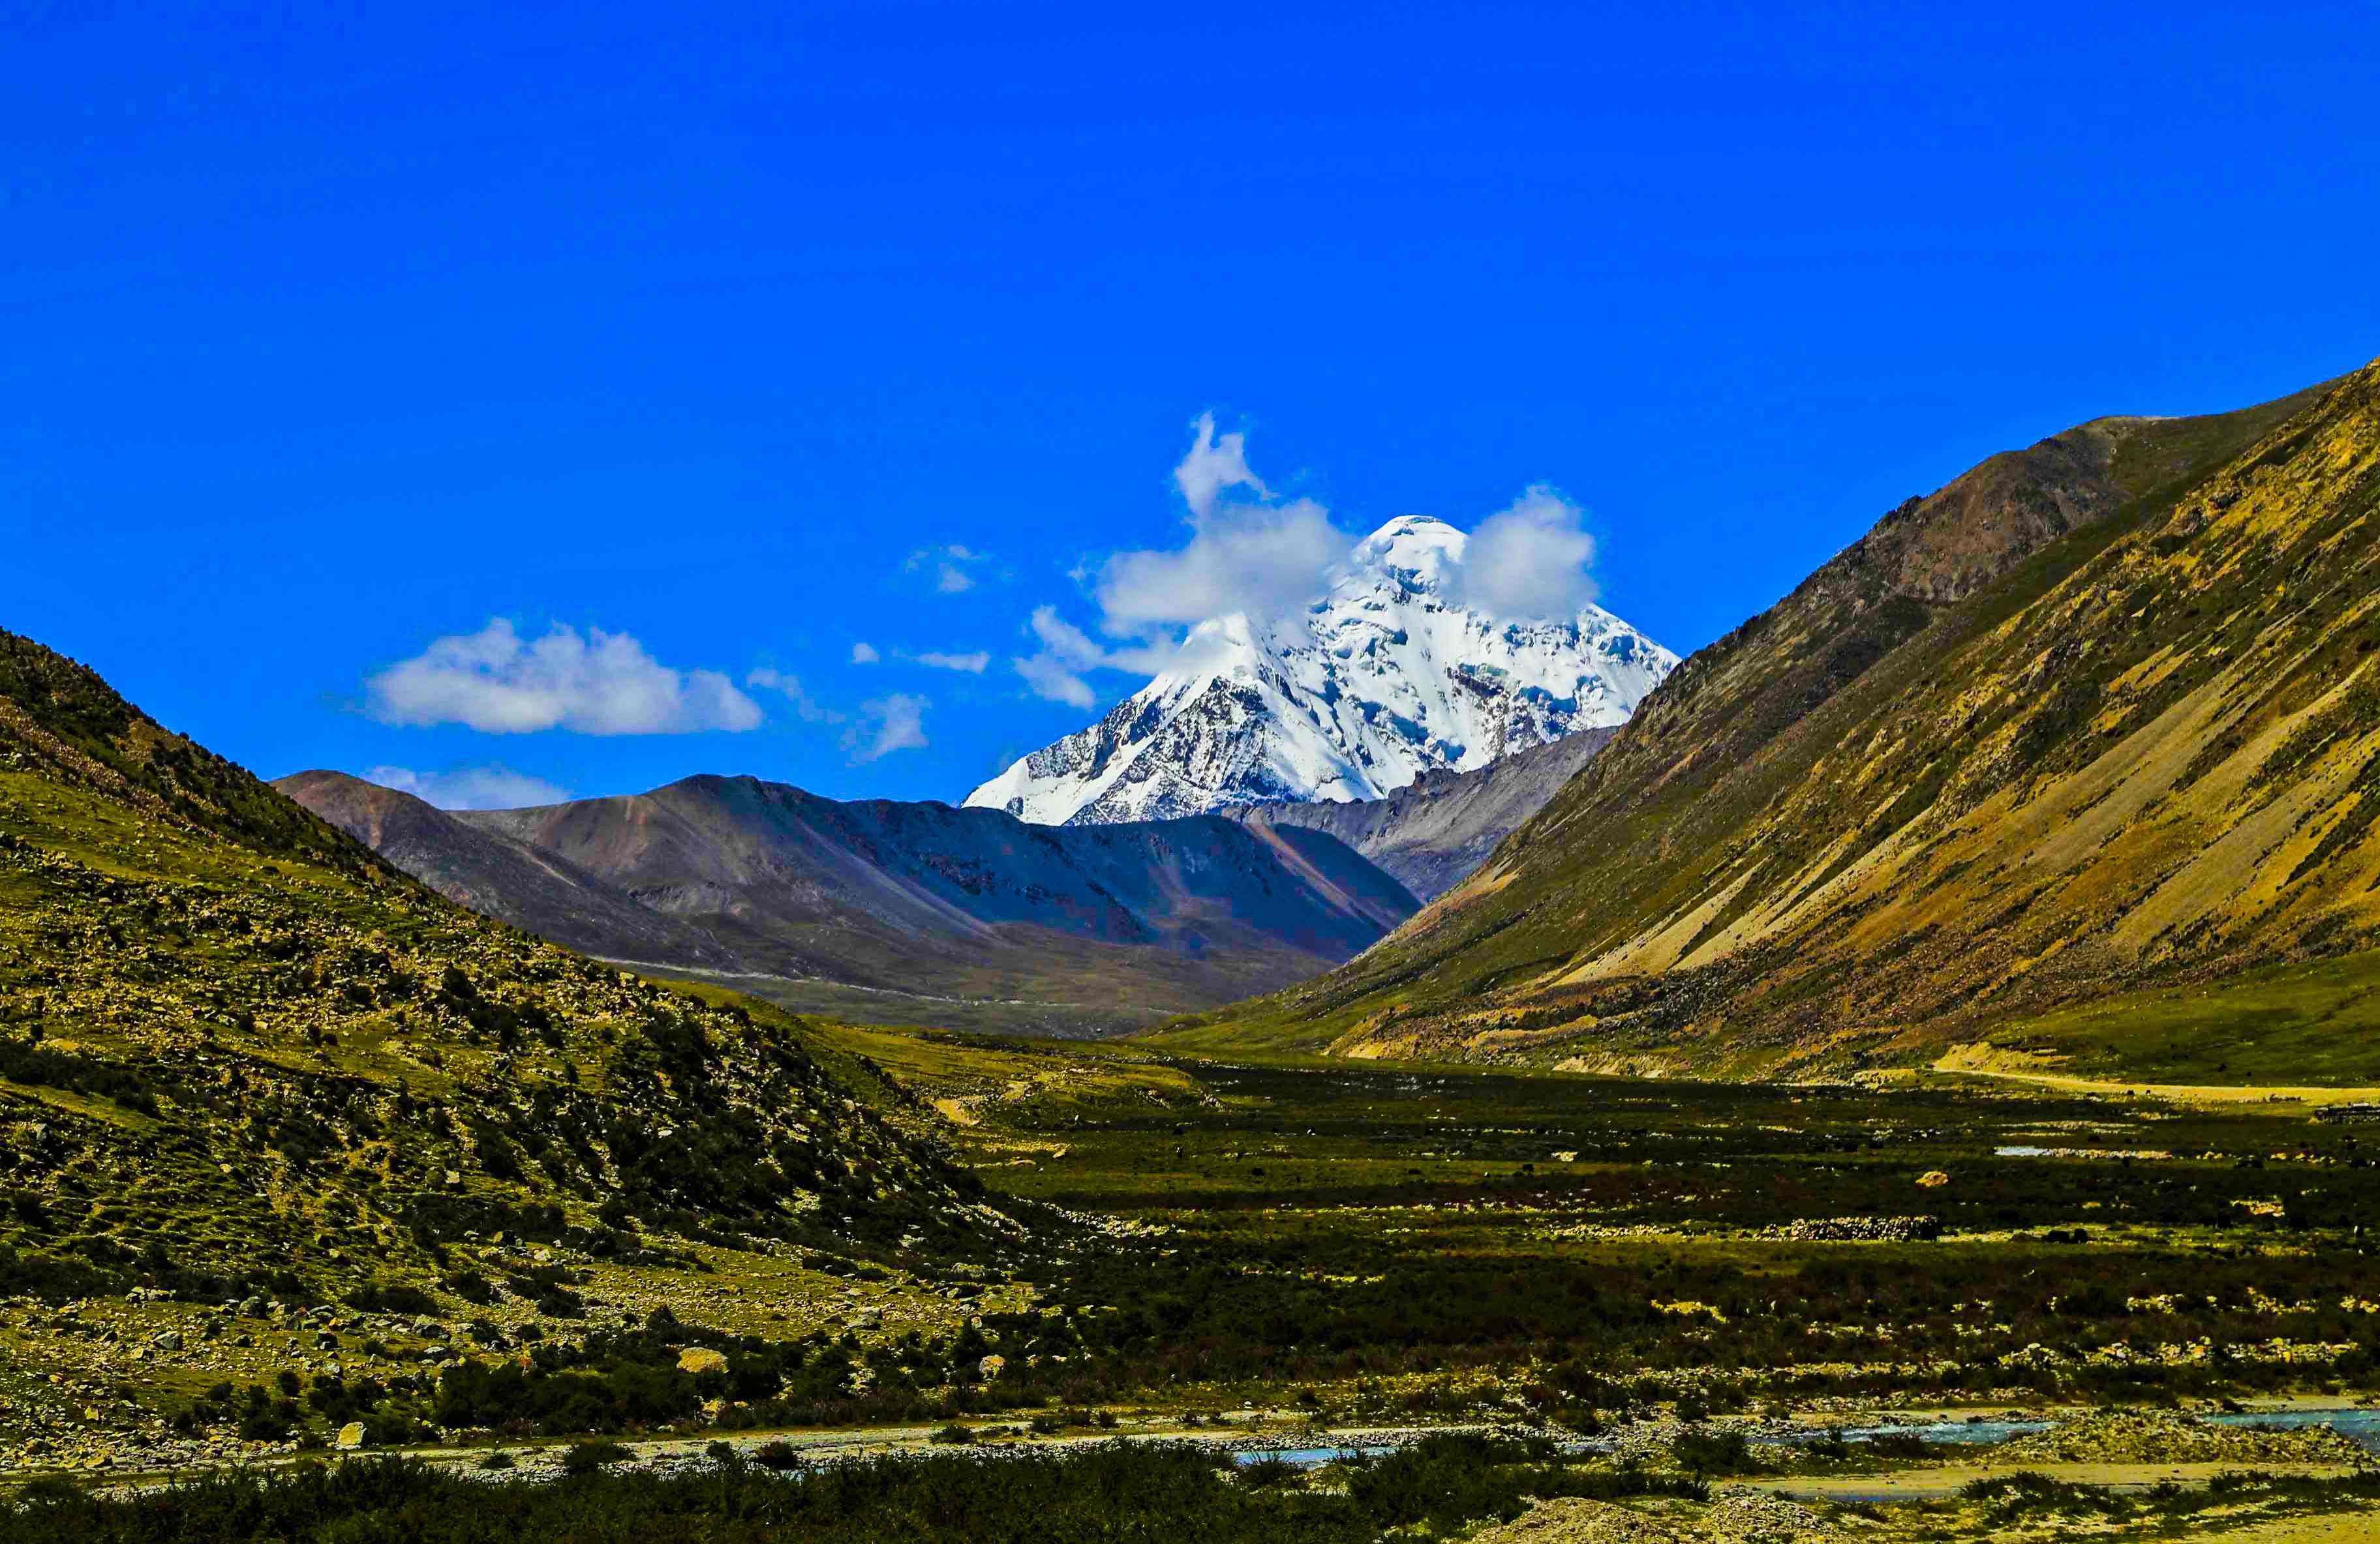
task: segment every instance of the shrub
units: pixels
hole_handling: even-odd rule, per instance
[[[343,1301],[359,1311],[419,1316],[435,1314],[439,1307],[436,1299],[419,1287],[402,1284],[387,1285],[375,1283],[358,1287],[347,1294]]]
[[[442,1283],[444,1289],[465,1301],[482,1307],[495,1303],[500,1295],[497,1288],[479,1270],[465,1270],[445,1278]]]
[[[1755,1472],[1762,1466],[1752,1453],[1746,1436],[1740,1429],[1722,1432],[1690,1430],[1682,1432],[1671,1442],[1671,1452],[1682,1468],[1699,1475],[1731,1475]]]
[[[632,1457],[630,1450],[622,1444],[609,1440],[595,1440],[573,1443],[565,1453],[561,1465],[564,1474],[574,1477],[592,1474]]]

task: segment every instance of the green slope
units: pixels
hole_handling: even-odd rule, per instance
[[[18,1249],[83,1262],[109,1282],[169,1285],[202,1275],[237,1285],[260,1272],[333,1295],[362,1270],[430,1272],[436,1237],[476,1218],[495,1233],[513,1210],[589,1223],[598,1207],[670,1225],[892,1252],[901,1234],[918,1232],[948,1246],[977,1236],[956,1170],[849,1102],[783,1022],[710,1004],[587,961],[443,901],[224,760],[155,725],[89,672],[17,636],[0,633],[0,995],[12,1139],[0,1143],[19,1195],[59,1225],[19,1229]],[[74,1121],[55,1117],[81,1089],[124,1090]],[[150,1241],[165,1240],[171,1270],[156,1265]]]
[[[183,1422],[179,1462],[247,1418],[199,1391],[289,1374],[327,1431],[357,1409],[402,1429],[431,1409],[431,1379],[408,1374],[455,1354],[633,1361],[638,1398],[689,1414],[704,1395],[665,1337],[605,1341],[652,1315],[796,1339],[823,1330],[841,1283],[864,1270],[893,1319],[929,1328],[956,1317],[932,1283],[1010,1257],[1022,1231],[897,1110],[775,1009],[672,990],[577,956],[443,901],[230,764],[146,719],[85,668],[0,632],[0,1295],[70,1307],[0,1317],[0,1440],[78,1461],[108,1433],[164,1442],[164,1417]],[[303,1427],[295,1405],[267,1424]]]

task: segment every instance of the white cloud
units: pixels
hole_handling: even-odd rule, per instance
[[[1097,694],[1087,682],[1073,669],[1045,653],[1014,659],[1014,667],[1036,696],[1083,710],[1090,710],[1097,703]]]
[[[922,696],[896,693],[863,703],[860,719],[844,736],[844,744],[854,763],[869,762],[904,749],[925,748],[929,743],[923,728],[923,714],[931,702]]]
[[[1202,413],[1194,422],[1196,436],[1193,446],[1174,469],[1173,480],[1195,517],[1202,517],[1212,512],[1220,492],[1232,488],[1251,488],[1259,498],[1269,497],[1269,490],[1249,468],[1245,454],[1245,434],[1238,431],[1217,436],[1212,411]]]
[[[1463,603],[1505,619],[1536,619],[1571,616],[1596,599],[1598,590],[1588,571],[1596,553],[1595,538],[1583,529],[1581,509],[1548,484],[1533,484],[1510,505],[1486,518],[1469,535],[1456,598]]]
[[[532,643],[520,638],[510,621],[497,617],[476,634],[441,637],[419,656],[398,663],[367,680],[371,712],[383,722],[414,726],[455,723],[490,733],[521,733],[558,728],[598,736],[749,730],[762,723],[762,711],[725,675],[712,670],[677,670],[654,661],[633,636],[590,627],[585,636],[561,624]]]
[[[1265,618],[1303,604],[1318,591],[1326,569],[1345,556],[1352,541],[1331,524],[1326,510],[1311,500],[1300,499],[1280,507],[1227,504],[1195,522],[1193,539],[1180,550],[1123,552],[1106,560],[1095,593],[1104,614],[1102,629],[1117,635],[1139,634],[1239,611]]]
[[[1153,672],[1163,669],[1181,647],[1181,627],[1214,616],[1242,612],[1267,620],[1301,606],[1318,591],[1329,566],[1344,557],[1351,542],[1321,505],[1309,498],[1280,500],[1248,465],[1243,432],[1218,433],[1211,412],[1195,420],[1193,444],[1172,473],[1185,507],[1190,539],[1179,549],[1115,553],[1094,569],[1080,566],[1072,577],[1089,583],[1101,612],[1100,631],[1124,642],[1113,648],[1097,642],[1045,605],[1034,612],[1030,626],[1041,647],[1035,654],[1014,661],[1015,670],[1038,696],[1085,709],[1097,698],[1085,675],[1099,668]]]
[[[1044,605],[1034,610],[1028,626],[1043,645],[1035,654],[1013,658],[1013,666],[1037,696],[1087,710],[1096,701],[1096,693],[1079,673],[1103,664],[1103,650],[1078,629],[1058,616],[1054,607]]]
[[[927,651],[914,655],[916,663],[933,668],[978,675],[982,674],[989,664],[990,657],[988,651],[959,653]]]
[[[764,666],[747,673],[746,686],[777,691],[787,699],[797,717],[805,723],[843,723],[847,715],[820,705],[809,697],[797,677]]]
[[[1178,550],[1116,553],[1099,567],[1094,591],[1103,612],[1102,629],[1113,636],[1147,636],[1157,630],[1238,611],[1267,617],[1311,599],[1329,566],[1344,556],[1351,540],[1332,525],[1327,509],[1308,497],[1280,501],[1247,465],[1242,432],[1217,435],[1211,412],[1196,419],[1195,444],[1174,469],[1173,480],[1187,506],[1191,539]]]
[[[514,808],[559,803],[570,797],[567,790],[551,782],[494,763],[425,772],[399,766],[375,766],[362,774],[364,781],[409,794],[443,809],[478,809]]]
[[[874,646],[863,640],[855,642],[850,654],[850,663],[854,664],[868,664],[880,661],[880,653]]]
[[[973,590],[978,581],[974,569],[989,563],[989,554],[959,542],[917,550],[909,555],[904,565],[905,572],[929,570],[934,574],[934,588],[939,593],[954,594]]]
[[[1053,606],[1036,607],[1027,625],[1046,651],[1076,667],[1088,667],[1104,663],[1106,650],[1079,628],[1061,618]]]
[[[1012,665],[1038,696],[1084,710],[1094,705],[1097,696],[1081,673],[1111,664],[1109,651],[1079,629],[1060,616],[1053,606],[1044,605],[1033,611],[1028,626],[1042,646],[1034,655],[1014,659]]]

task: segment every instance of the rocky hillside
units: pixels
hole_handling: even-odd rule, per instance
[[[1216,817],[1062,830],[1028,825],[1001,811],[888,801],[837,802],[752,778],[693,777],[643,795],[508,811],[439,812],[408,796],[333,772],[282,779],[285,791],[455,900],[591,954],[695,973],[717,973],[780,1003],[883,1020],[962,1020],[974,1027],[1086,1032],[1142,1027],[1159,1016],[1278,988],[1345,961],[1412,914],[1418,903],[1394,881],[1326,833],[1244,827]]]
[[[10,1208],[0,1221],[0,1295],[334,1303],[386,1290],[431,1313],[539,1314],[504,1288],[449,1296],[454,1247],[478,1240],[540,1241],[552,1257],[645,1264],[658,1291],[693,1238],[796,1259],[864,1253],[895,1267],[996,1252],[1016,1224],[978,1204],[969,1178],[863,1106],[788,1025],[654,986],[450,905],[239,769],[141,715],[91,672],[15,635],[0,633],[0,1166]],[[577,1278],[525,1272],[531,1298]],[[601,1295],[631,1307],[643,1288],[624,1279]]]
[[[1088,824],[1192,815],[1252,802],[1375,800],[1435,770],[1472,771],[1584,729],[1619,724],[1678,662],[1673,654],[1597,605],[1552,621],[1512,621],[1463,603],[1464,533],[1437,519],[1403,516],[1360,541],[1329,580],[1328,591],[1298,614],[1267,621],[1232,614],[1193,628],[1176,666],[1120,703],[1099,723],[1021,760],[968,796],[968,805],[1004,809],[1032,822]]]
[[[1618,732],[1613,728],[1589,728],[1468,772],[1431,771],[1383,798],[1344,802],[1280,801],[1227,807],[1221,813],[1244,822],[1277,828],[1296,827],[1324,832],[1337,838],[1390,874],[1422,901],[1431,900],[1469,876],[1507,835],[1532,817]]]
[[[2188,981],[2219,996],[2277,962],[2348,955],[2375,942],[2380,789],[2380,546],[2374,538],[2380,448],[2380,369],[2277,403],[2212,419],[2104,419],[1986,462],[1936,493],[1904,505],[1774,607],[1685,663],[1570,784],[1474,876],[1361,960],[1323,980],[1180,1034],[1192,1043],[1286,1042],[1372,1055],[1424,1051],[1623,1066],[1765,1069],[1929,1059],[1948,1039],[1972,1039],[2124,990]]]

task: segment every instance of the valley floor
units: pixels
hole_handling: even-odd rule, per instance
[[[430,1441],[468,1473],[497,1448],[539,1475],[588,1428],[626,1440],[634,1472],[702,1471],[715,1441],[793,1464],[937,1451],[962,1434],[971,1450],[1080,1453],[1111,1438],[1262,1448],[1378,1446],[1381,1431],[1468,1428],[1586,1444],[1564,1473],[1647,1473],[1805,1501],[1828,1538],[2006,1538],[2083,1515],[2107,1538],[2289,1526],[2313,1516],[2363,1527],[2369,1450],[2327,1433],[2264,1439],[2194,1420],[2229,1408],[2350,1407],[2380,1392],[2380,1297],[2362,1229],[2380,1210],[2380,1144],[2314,1100],[2129,1097],[2142,1087],[1969,1062],[1883,1086],[1668,1083],[1463,1067],[1209,1062],[1146,1048],[813,1024],[816,1051],[910,1129],[934,1134],[1018,1215],[1070,1215],[1009,1272],[975,1282],[831,1274],[718,1244],[648,1240],[701,1261],[708,1287],[533,1243],[474,1245],[489,1271],[577,1270],[586,1317],[551,1319],[526,1303],[396,1314],[17,1298],[0,1315],[8,1469],[121,1482],[210,1465],[285,1466],[346,1439],[376,1448]],[[1915,1422],[1927,1411],[2075,1420],[2109,1408],[2166,1412],[2154,1453],[2119,1429],[2094,1450],[1977,1450],[1911,1434],[1835,1443],[1828,1431]],[[792,1342],[851,1389],[795,1408],[738,1370]],[[1513,1539],[1701,1537],[1698,1502],[1617,1496],[1660,1533],[1553,1532],[1555,1515],[1501,1525]],[[238,1424],[280,1385],[299,1440],[244,1438]],[[453,1398],[468,1366],[522,1368],[514,1395]],[[591,1423],[536,1392],[581,1379]],[[416,1430],[371,1431],[395,1410],[415,1412]],[[2006,1491],[2011,1475],[2034,1475],[2048,1490]],[[679,1351],[721,1344],[720,1366]],[[1329,1489],[1331,1465],[1295,1484]]]

